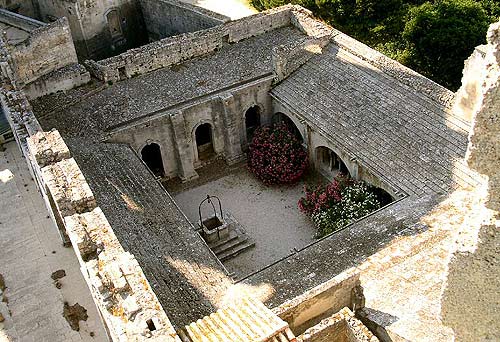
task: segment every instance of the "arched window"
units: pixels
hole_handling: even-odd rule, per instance
[[[162,162],[161,150],[159,145],[155,143],[152,143],[145,146],[141,151],[141,157],[151,171],[158,177],[163,177],[165,173],[164,174],[163,160]]]
[[[116,9],[111,9],[106,15],[106,17],[108,25],[112,38],[121,37],[122,35],[122,29],[121,25],[120,14],[118,10]]]
[[[200,125],[196,128],[195,135],[196,143],[198,151],[198,160],[206,160],[211,158],[215,154],[213,146],[213,140],[212,127],[209,123],[205,123]]]
[[[260,108],[256,105],[251,107],[246,111],[245,116],[245,125],[247,140],[248,143],[250,143],[253,137],[253,134],[257,128],[261,126],[261,121]]]
[[[285,114],[280,112],[273,114],[272,122],[275,123],[284,123],[290,130],[302,143],[304,139],[302,135],[292,119],[291,119]]]
[[[323,174],[329,178],[333,178],[340,173],[344,175],[351,176],[349,171],[347,167],[340,157],[336,153],[330,149],[324,146],[316,147],[316,162],[318,167]]]

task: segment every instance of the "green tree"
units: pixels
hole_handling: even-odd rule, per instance
[[[463,61],[468,58],[476,46],[484,43],[485,35],[489,22],[488,16],[480,4],[472,0],[439,0],[433,3],[427,2],[410,10],[402,36],[406,45],[409,66],[441,84],[454,90],[460,85],[460,77],[463,66]]]

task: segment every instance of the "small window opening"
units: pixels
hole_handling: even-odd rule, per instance
[[[148,319],[146,322],[149,330],[151,331],[155,331],[156,329],[156,327],[152,319]]]

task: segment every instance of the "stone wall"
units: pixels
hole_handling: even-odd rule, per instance
[[[272,83],[272,75],[249,83],[237,86],[232,89],[212,95],[208,98],[194,99],[180,107],[166,108],[152,118],[148,117],[126,125],[112,131],[109,141],[128,144],[140,155],[142,148],[151,143],[157,143],[160,147],[165,174],[168,178],[177,176],[185,180],[197,177],[195,169],[202,165],[198,157],[195,139],[195,130],[201,123],[208,123],[212,126],[213,138],[213,145],[215,153],[225,158],[228,163],[233,163],[244,158],[243,150],[246,145],[245,113],[251,106],[258,105],[261,111],[261,124],[270,123],[272,111],[271,102],[268,93]]]
[[[8,24],[10,26],[16,27],[26,31],[31,31],[35,29],[46,25],[46,24],[37,20],[33,19],[27,15],[22,15],[5,10],[6,9],[0,9],[0,22]],[[0,7],[4,8],[5,7],[0,5]]]
[[[136,260],[130,253],[124,251],[101,210],[97,205],[91,190],[65,143],[57,131],[43,132],[23,92],[17,89],[8,76],[14,74],[10,69],[10,60],[6,49],[0,49],[1,55],[0,65],[2,70],[3,86],[0,90],[0,101],[18,144],[30,167],[30,171],[37,184],[51,216],[59,228],[64,243],[71,243],[80,262],[82,272],[112,341],[165,341],[180,342],[168,318]]]
[[[9,11],[17,13],[21,15],[33,18],[37,18],[38,8],[35,2],[30,0],[0,0],[0,7]]]
[[[221,48],[226,44],[235,43],[247,38],[265,33],[274,29],[290,25],[290,17],[294,6],[284,6],[279,8],[271,10],[237,20],[229,22],[219,26],[198,32],[184,34],[154,42],[136,49],[132,49],[120,55],[100,61],[87,61],[86,64],[93,75],[103,81],[116,81],[146,73],[161,68],[181,63],[182,61],[207,54]]]
[[[360,285],[359,274],[355,272],[351,269],[308,291],[297,297],[287,301],[274,309],[272,311],[289,324],[290,329],[297,335],[302,333],[321,319],[339,311],[344,307],[350,307],[356,309],[362,309],[364,305],[364,298],[362,295],[362,290],[358,291]]]
[[[310,328],[301,335],[297,337],[297,342],[329,342],[333,341],[338,342],[377,342],[378,340],[360,321],[355,318],[353,312],[347,308],[343,308],[343,309],[331,316],[322,320],[321,322]]]
[[[31,100],[42,96],[60,91],[66,91],[87,83],[91,80],[90,74],[82,64],[71,64],[60,69],[54,71],[42,76],[35,81],[26,85],[24,91],[27,97]]]
[[[210,28],[221,24],[230,20],[230,18],[222,15],[188,3],[176,0],[141,0],[140,3],[146,28],[149,36],[151,40],[157,40],[182,33],[193,32]]]
[[[147,42],[147,36],[142,18],[141,9],[137,0],[88,1],[83,0],[75,1],[68,1],[38,0],[40,7],[40,15],[42,20],[48,22],[64,17],[68,19],[76,49],[80,60],[83,61],[88,58],[100,59],[112,56]],[[116,14],[116,23],[118,32],[111,31],[108,19],[108,14],[114,10]]]
[[[17,81],[21,84],[26,84],[35,81],[40,77],[58,69],[77,62],[77,58],[70,31],[67,19],[61,18],[55,22],[42,26],[31,31],[29,39],[20,44],[13,46],[8,46],[9,51],[13,61],[13,67]]]
[[[465,63],[461,87],[457,92],[457,100],[454,108],[457,114],[472,121],[472,131],[470,132],[467,159],[469,166],[481,174],[488,177],[489,193],[489,209],[500,211],[500,174],[498,170],[500,166],[500,64],[500,22],[491,25],[487,35],[487,45],[479,46]]]

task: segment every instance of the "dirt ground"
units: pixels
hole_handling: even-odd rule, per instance
[[[181,189],[177,187],[174,192],[174,198],[180,207],[192,222],[196,222],[198,218],[198,205],[208,194],[217,196],[221,199],[223,210],[229,211],[239,223],[243,225],[249,235],[255,242],[255,247],[224,263],[228,270],[235,273],[237,278],[243,277],[266,266],[290,254],[291,250],[303,247],[314,240],[315,229],[311,221],[299,211],[297,203],[302,194],[304,181],[292,186],[269,187],[264,185],[250,174],[244,166],[240,165],[236,168],[227,168],[226,174],[217,173],[218,178],[208,177],[199,177],[207,181],[202,185],[199,180],[191,189]],[[167,184],[167,188],[172,191],[173,184]],[[310,182],[312,177],[308,177],[306,181]],[[206,215],[210,214],[205,206]],[[211,173],[207,170],[206,174]]]

